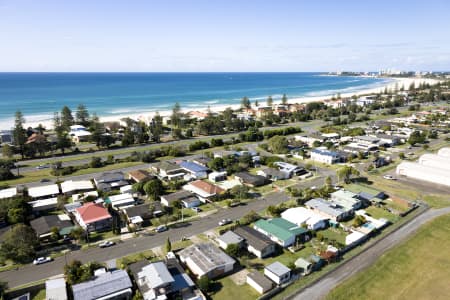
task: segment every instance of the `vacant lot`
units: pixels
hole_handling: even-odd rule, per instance
[[[361,299],[362,294],[364,299],[448,299],[450,292],[450,258],[448,254],[450,249],[450,215],[446,215],[435,220],[422,227],[415,236],[385,254],[370,268],[352,278],[336,288],[328,295],[327,299]]]

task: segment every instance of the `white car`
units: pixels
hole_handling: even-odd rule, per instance
[[[50,257],[40,257],[36,259],[33,262],[34,265],[38,265],[43,264],[49,262],[51,262],[53,259]]]
[[[105,241],[99,244],[100,249],[101,248],[105,248],[115,245],[115,242],[109,241]]]
[[[391,175],[384,175],[383,178],[389,180],[395,180],[395,178]]]
[[[222,226],[232,223],[232,220],[230,219],[224,219],[220,221],[219,221],[218,225],[221,226]]]

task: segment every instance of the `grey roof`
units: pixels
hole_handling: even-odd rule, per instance
[[[227,231],[227,232],[218,237],[218,239],[228,245],[233,244],[237,244],[241,243],[244,239],[242,237],[231,231]]]
[[[138,273],[138,277],[144,280],[147,286],[153,289],[173,283],[175,280],[169,272],[167,267],[164,262],[160,261],[161,262],[155,262],[143,267],[141,271]]]
[[[70,212],[74,212],[76,208],[78,208],[82,206],[82,203],[80,202],[72,202],[74,203],[65,204],[64,207],[65,210],[70,213]]]
[[[188,191],[183,190],[178,192],[177,192],[162,196],[160,197],[163,198],[169,203],[174,201],[181,200],[192,197],[194,197],[196,196],[192,193]]]
[[[265,269],[266,269],[272,273],[280,277],[287,273],[291,271],[290,269],[283,264],[277,261],[265,267]]]
[[[342,209],[343,208],[337,207],[332,203],[321,198],[315,198],[310,200],[305,203],[305,206],[310,207],[314,209],[316,209],[326,214],[335,217],[337,217],[346,212]]]
[[[125,212],[128,217],[129,218],[139,216],[145,218],[151,218],[152,215],[150,209],[150,204],[146,203],[144,204],[138,205],[125,208]]]
[[[125,178],[123,173],[121,172],[107,172],[93,178],[97,185],[97,183],[109,183],[111,182],[123,180]]]
[[[258,185],[264,185],[266,181],[266,178],[262,176],[258,175],[254,175],[247,172],[239,172],[235,174],[235,177],[239,178],[245,183],[257,186]]]
[[[72,286],[74,300],[91,300],[106,296],[126,289],[130,289],[132,285],[131,281],[126,271],[122,270],[115,270],[117,271],[107,272],[96,277],[92,280],[78,284]]]
[[[269,246],[276,244],[266,236],[260,232],[250,227],[246,226],[240,226],[242,227],[238,227],[233,231],[237,234],[243,238],[246,242],[246,243],[254,248],[259,251],[262,251]]]
[[[59,230],[68,227],[72,227],[73,225],[71,221],[67,220],[62,220],[56,215],[50,215],[48,216],[43,216],[38,218],[31,221],[30,222],[31,227],[34,229],[38,236],[47,233],[49,233],[53,227],[59,228],[57,229]]]
[[[185,261],[189,258],[199,269],[205,273],[207,273],[217,268],[225,265],[234,264],[235,260],[211,243],[201,243],[192,245],[179,252],[179,256]]]
[[[279,179],[284,179],[289,178],[289,174],[287,172],[281,171],[277,169],[273,168],[266,168],[261,171],[268,176],[275,177]]]
[[[46,290],[46,299],[51,300],[66,300],[67,298],[66,283],[64,278],[57,278],[53,279],[50,279],[45,282]]]
[[[271,280],[270,280],[261,273],[257,271],[253,271],[255,272],[248,273],[246,277],[250,278],[266,291],[266,290],[270,290],[273,286],[273,284]]]
[[[171,171],[182,169],[181,166],[178,165],[174,163],[172,163],[168,161],[162,161],[162,162],[155,164],[154,167],[160,169],[160,170]]]

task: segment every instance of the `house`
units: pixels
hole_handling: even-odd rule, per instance
[[[339,222],[353,215],[353,210],[346,210],[342,207],[330,201],[326,201],[325,199],[319,198],[315,198],[305,202],[305,206],[314,211],[336,222]]]
[[[357,210],[363,206],[363,202],[358,196],[358,194],[352,192],[347,190],[341,189],[330,194],[331,201],[342,207],[347,210],[353,210],[353,211]]]
[[[242,247],[244,243],[244,239],[240,236],[232,231],[227,231],[216,239],[219,245],[222,249],[226,250],[229,245],[235,244],[239,246],[240,248]]]
[[[36,219],[30,221],[30,225],[36,233],[37,237],[41,239],[49,237],[53,234],[53,228],[57,228],[59,235],[63,236],[69,234],[74,227],[69,216],[63,214],[61,215],[53,215],[43,216]]]
[[[13,198],[14,197],[18,195],[18,191],[17,187],[11,187],[13,188],[8,188],[0,190],[0,200],[3,199]]]
[[[155,178],[155,176],[151,175],[148,171],[144,170],[133,170],[128,173],[128,179],[133,181],[134,182],[138,183],[145,182],[151,180]]]
[[[236,261],[211,243],[199,243],[190,246],[180,251],[179,254],[180,261],[184,263],[191,271],[194,274],[199,278],[203,276],[208,276],[211,280],[233,270],[235,262]]]
[[[73,202],[82,201],[82,200],[85,201],[88,197],[92,199],[96,199],[100,196],[99,195],[97,191],[89,191],[91,192],[87,192],[78,194],[73,194],[72,197]]]
[[[299,141],[306,144],[310,147],[313,147],[316,142],[318,143],[322,143],[324,142],[324,138],[320,137],[304,136],[297,135],[293,138],[295,138],[295,141]]]
[[[340,157],[338,153],[334,151],[331,151],[323,149],[316,148],[311,150],[310,158],[314,161],[323,163],[328,164],[332,164],[336,163],[340,161]]]
[[[166,195],[164,195],[160,197],[161,201],[161,205],[162,204],[167,207],[171,207],[177,202],[182,202],[183,205],[194,205],[188,207],[194,207],[200,205],[200,200],[191,192],[184,190],[180,191]]]
[[[93,183],[89,180],[80,180],[76,181],[70,180],[68,180],[61,183],[61,189],[62,193],[69,196],[74,194],[77,193],[83,193],[93,191],[95,190]]]
[[[77,202],[73,201],[75,202],[69,203],[64,205],[64,211],[69,215],[74,213],[76,209],[82,206],[82,204],[81,202]]]
[[[207,178],[207,173],[209,170],[209,168],[203,166],[196,163],[187,161],[184,161],[179,164],[181,168],[189,174],[194,178],[196,179],[200,179]]]
[[[307,173],[305,169],[296,165],[280,161],[274,163],[279,169],[282,172],[286,173],[291,177],[295,175],[299,176],[304,174]]]
[[[82,142],[86,142],[90,140],[91,134],[84,126],[80,125],[72,125],[74,126],[70,126],[70,131],[68,135],[70,136],[73,142],[78,143]]]
[[[216,182],[223,181],[227,179],[227,171],[219,172],[214,171],[208,175],[208,179],[211,181]]]
[[[208,167],[208,163],[213,159],[210,158],[205,156],[201,156],[201,157],[194,158],[192,161],[197,164],[205,167]]]
[[[138,217],[142,219],[143,220],[147,220],[152,218],[153,216],[152,208],[150,204],[146,203],[144,204],[134,206],[130,206],[128,207],[123,209],[123,211],[127,217],[128,220],[131,224],[133,219]]]
[[[73,213],[76,220],[80,226],[86,230],[91,231],[97,231],[111,228],[110,227],[112,222],[112,217],[109,213],[107,209],[100,204],[89,202],[82,206],[75,209],[74,213]]]
[[[67,293],[67,289],[65,279],[62,277],[58,277],[60,278],[49,279],[45,281],[45,288],[46,300],[67,300],[68,298]]]
[[[13,144],[14,137],[13,136],[12,130],[0,130],[0,145],[3,144]]]
[[[446,168],[438,168],[430,166],[417,163],[409,162],[402,162],[397,166],[396,170],[396,174],[410,178],[425,181],[450,187],[450,169]]]
[[[112,271],[97,272],[93,279],[77,284],[72,285],[73,297],[74,300],[100,300],[115,299],[128,300],[132,298],[132,283],[128,274],[125,270],[116,270]]]
[[[249,252],[253,254],[259,258],[264,258],[269,256],[273,254],[276,250],[276,244],[270,239],[265,235],[258,231],[250,227],[246,226],[239,226],[234,231],[237,235],[241,236],[244,240],[244,244]]]
[[[191,192],[197,195],[201,201],[205,203],[206,202],[215,197],[225,192],[226,191],[216,185],[201,180],[197,180],[192,182],[191,182],[184,186],[183,185],[183,189]]]
[[[251,187],[256,187],[264,185],[267,183],[267,179],[265,177],[258,175],[254,175],[247,172],[239,172],[235,174],[235,178],[239,180],[241,183]]]
[[[128,267],[136,281],[136,284],[144,300],[173,299],[196,299],[200,300],[205,299],[197,289],[194,283],[175,258],[172,258],[161,261],[150,263],[145,259],[129,265]]]
[[[254,229],[262,233],[267,236],[273,241],[277,243],[283,247],[288,247],[292,245],[298,241],[303,242],[310,240],[309,232],[305,229],[294,224],[284,219],[280,218],[275,218],[270,220],[258,220],[254,225]]]
[[[127,184],[129,185],[121,186],[119,190],[120,190],[120,193],[125,194],[132,194],[133,192],[133,186],[129,184]]]
[[[133,206],[136,202],[135,198],[130,194],[128,193],[124,193],[126,194],[121,194],[108,196],[105,200],[106,205],[107,204],[111,204],[112,207],[116,209],[121,209],[126,207]]]
[[[281,171],[277,169],[271,168],[264,168],[266,169],[259,170],[256,174],[264,177],[270,180],[274,181],[288,179],[290,178],[290,174],[286,172]]]
[[[295,261],[295,265],[296,267],[303,276],[307,275],[311,273],[313,268],[313,264],[309,261],[305,259],[301,258],[299,258]]]
[[[252,287],[260,294],[264,294],[269,291],[273,288],[273,284],[271,280],[270,280],[261,273],[257,271],[253,271],[253,272],[247,274],[246,280],[247,284],[248,284]]]
[[[36,187],[32,187],[28,188],[28,194],[31,198],[35,199],[39,199],[55,197],[60,193],[58,184],[52,184],[50,185],[40,186]]]
[[[173,179],[182,178],[185,174],[185,170],[179,165],[166,161],[162,161],[162,162],[155,164],[151,167],[161,178],[166,178],[170,180]]]
[[[328,225],[328,219],[325,217],[309,209],[302,207],[297,207],[293,208],[290,208],[285,211],[281,213],[281,217],[286,220],[298,226],[302,227],[306,225],[308,229],[317,231],[318,230],[326,228]]]
[[[378,143],[380,146],[391,147],[395,146],[401,143],[401,141],[400,137],[393,135],[383,134],[379,133],[381,134],[376,134],[376,136],[375,137],[379,139],[379,143]]]
[[[382,191],[369,187],[357,184],[351,184],[346,186],[347,190],[357,194],[357,198],[361,200],[363,204],[367,204],[373,202],[377,203],[385,199],[386,198],[386,194]]]
[[[30,205],[32,209],[33,212],[37,212],[48,211],[53,210],[57,208],[57,197],[53,197],[55,198],[49,198],[36,200],[28,202],[28,205]]]
[[[94,182],[98,190],[105,191],[103,192],[108,192],[115,188],[119,188],[123,186],[130,184],[125,180],[124,174],[121,172],[107,172],[95,177],[94,178]]]
[[[345,244],[347,245],[358,244],[362,242],[367,238],[367,234],[363,233],[359,231],[353,230],[351,234],[347,235],[345,239]]]
[[[291,277],[291,270],[283,264],[277,261],[269,265],[264,268],[264,275],[266,276],[274,282],[279,285],[285,283],[289,281]]]
[[[164,262],[160,261],[158,262],[151,263],[143,267],[140,272],[137,273],[136,283],[138,286],[144,299],[157,299],[161,296],[165,296],[171,292],[171,287],[175,281]]]

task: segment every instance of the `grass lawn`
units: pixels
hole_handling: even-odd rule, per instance
[[[37,294],[33,295],[31,299],[34,300],[45,300],[46,298],[46,290],[44,289],[40,290],[39,291]]]
[[[341,244],[345,245],[345,239],[348,234],[344,232],[341,228],[335,228],[331,227],[324,230],[322,230],[317,233],[323,234],[322,235],[323,237],[328,239],[329,241],[333,240]]]
[[[172,251],[175,251],[183,249],[193,244],[194,243],[190,240],[184,240],[186,241],[181,241],[173,242],[172,245]]]
[[[213,287],[213,291],[210,295],[212,299],[217,300],[227,300],[248,299],[256,299],[260,296],[252,287],[247,284],[241,285],[236,285],[228,276],[214,282]]]
[[[400,217],[394,214],[393,214],[386,210],[382,208],[374,206],[370,206],[366,208],[365,207],[365,211],[371,216],[376,219],[378,219],[383,218],[392,222],[393,223],[397,221]]]
[[[328,295],[327,299],[360,299],[363,294],[365,299],[447,299],[450,294],[450,285],[448,281],[450,277],[450,258],[446,249],[450,249],[450,214],[438,218],[425,225],[410,239],[386,253],[371,267],[338,286]]]
[[[145,251],[128,255],[118,259],[116,261],[118,267],[123,268],[127,265],[144,259],[151,260],[155,258],[155,254],[151,250],[147,250]]]

